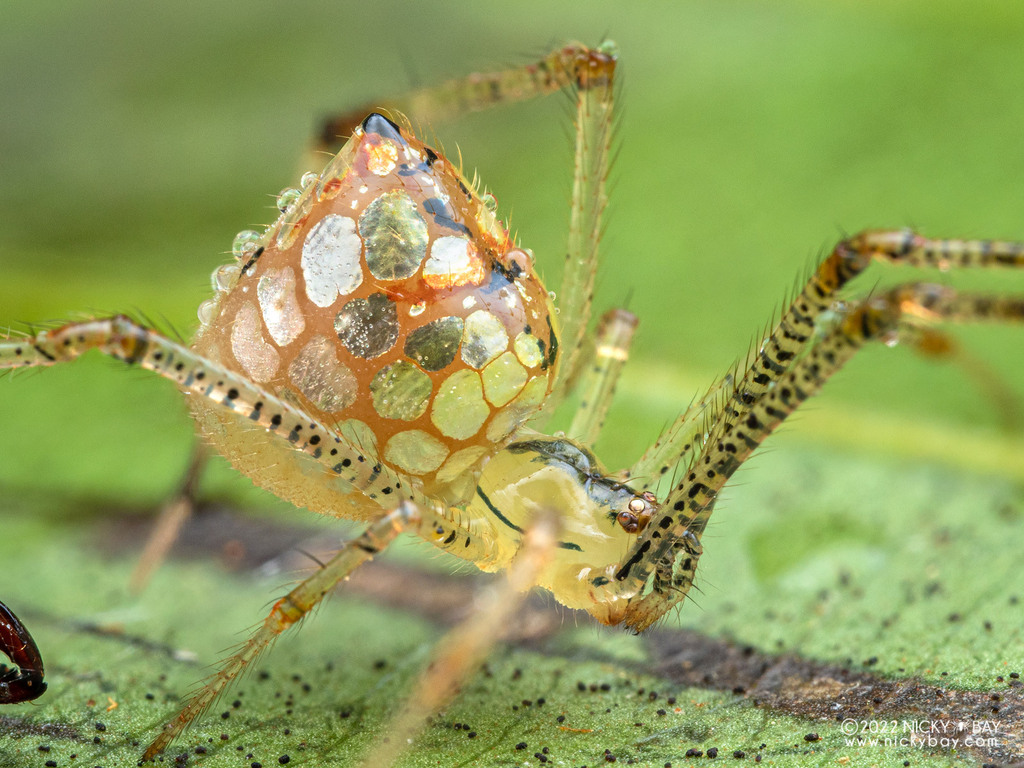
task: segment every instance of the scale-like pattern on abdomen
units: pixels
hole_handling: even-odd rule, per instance
[[[214,347],[221,362],[333,426],[364,450],[403,473],[419,477],[428,489],[446,484],[474,469],[538,409],[552,386],[557,347],[547,292],[533,273],[531,257],[511,242],[504,227],[446,159],[377,114],[370,116],[319,178],[311,178],[274,225],[243,252],[237,270],[229,268],[212,316],[200,334],[202,347]]]

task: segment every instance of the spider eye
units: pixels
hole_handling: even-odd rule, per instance
[[[634,497],[627,503],[627,509],[617,514],[616,520],[625,531],[632,534],[642,532],[649,522],[653,514],[653,496],[645,492],[641,497]]]
[[[616,519],[620,526],[628,533],[636,533],[638,529],[638,519],[636,515],[629,511],[622,511],[617,515]],[[632,508],[632,501],[630,505]]]

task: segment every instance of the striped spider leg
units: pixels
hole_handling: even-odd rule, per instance
[[[699,543],[722,487],[762,441],[869,341],[906,343],[928,357],[953,354],[953,342],[932,324],[943,322],[1024,323],[1024,294],[1006,296],[961,292],[945,285],[923,282],[902,284],[880,294],[839,303],[837,293],[873,261],[945,270],[952,268],[1024,268],[1024,243],[988,240],[930,240],[909,230],[867,231],[841,241],[823,261],[758,350],[740,383],[714,388],[726,395],[706,411],[700,425],[684,419],[629,471],[630,477],[656,478],[688,461],[686,472],[665,499],[615,576],[619,584],[642,586],[642,591],[625,590],[633,595],[613,618],[641,632],[687,596],[702,549]],[[822,334],[816,328],[828,313],[835,314]]]

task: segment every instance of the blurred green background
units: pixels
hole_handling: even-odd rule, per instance
[[[0,326],[138,309],[189,334],[213,269],[225,261],[235,232],[273,220],[274,193],[298,181],[300,156],[319,115],[473,71],[529,62],[563,40],[616,40],[622,53],[618,154],[611,176],[611,206],[597,295],[598,310],[624,302],[642,318],[635,353],[599,451],[611,467],[628,463],[697,394],[743,355],[815,262],[842,234],[866,227],[911,225],[932,236],[1024,238],[1024,7],[1015,2],[719,1],[465,4],[310,2],[8,2],[0,30]],[[735,521],[771,495],[781,522],[791,512],[814,531],[815,514],[839,496],[845,510],[894,510],[932,499],[975,498],[979,509],[1016,503],[1024,473],[1024,439],[964,370],[920,360],[907,350],[867,350],[773,442],[780,453],[752,461],[709,535],[727,550]],[[162,498],[186,464],[191,428],[173,387],[100,359],[0,380],[0,491],[17,510],[20,499],[50,496],[99,499],[142,508]],[[550,99],[433,126],[450,155],[460,149],[467,169],[477,168],[555,290],[564,246],[572,156],[567,99]],[[746,567],[769,579],[753,589],[776,595],[785,563],[803,553],[814,564],[815,538],[792,542],[785,531],[754,529],[754,559],[724,555],[704,610],[682,620],[759,642],[758,626],[720,620],[718,591]],[[1020,328],[977,328],[957,332],[977,368],[991,368],[1017,398],[1024,398],[1024,334]],[[31,540],[23,548],[8,540],[2,595],[40,595],[13,558],[40,545]],[[1024,291],[1024,275],[930,275],[958,286]],[[881,532],[865,525],[837,536],[863,540],[865,573],[878,570],[871,551],[909,533]],[[207,490],[275,508],[221,467],[207,481]],[[820,655],[857,655],[809,633],[786,641]],[[943,478],[950,469],[971,473],[964,490],[939,492],[921,477]],[[913,275],[875,267],[858,284],[863,292]],[[995,546],[1020,533],[1017,522],[985,533]],[[969,502],[948,513],[965,528],[979,514]],[[996,652],[1021,657],[1020,635]],[[991,585],[994,600],[1014,591]]]

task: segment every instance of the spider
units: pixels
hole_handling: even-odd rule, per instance
[[[538,277],[532,253],[510,237],[493,196],[468,181],[451,161],[380,111],[329,120],[323,138],[351,135],[324,168],[278,196],[279,218],[262,232],[242,231],[233,242],[233,260],[213,273],[215,296],[199,308],[200,326],[191,347],[177,342],[126,316],[87,320],[0,343],[0,368],[55,365],[94,349],[172,380],[187,395],[201,435],[252,481],[300,507],[366,523],[365,531],[275,604],[260,627],[163,729],[142,756],[156,758],[282,632],[299,622],[332,587],[406,531],[489,572],[510,569],[518,586],[540,585],[566,606],[587,611],[600,622],[644,631],[688,597],[702,552],[701,540],[721,489],[764,439],[868,342],[899,342],[935,357],[952,347],[935,322],[1024,321],[1024,296],[971,295],[937,283],[915,282],[853,300],[840,300],[840,291],[874,260],[936,269],[1024,267],[1024,244],[996,241],[931,240],[908,230],[867,231],[844,239],[824,258],[743,370],[723,378],[676,420],[632,466],[616,472],[605,471],[592,452],[629,349],[637,318],[615,309],[588,332],[609,161],[617,52],[607,41],[595,49],[569,44],[530,66],[455,81],[395,100],[390,106],[423,120],[569,88],[576,97],[576,155],[565,276],[558,310]],[[572,392],[580,401],[565,434],[543,435],[536,428]]]

